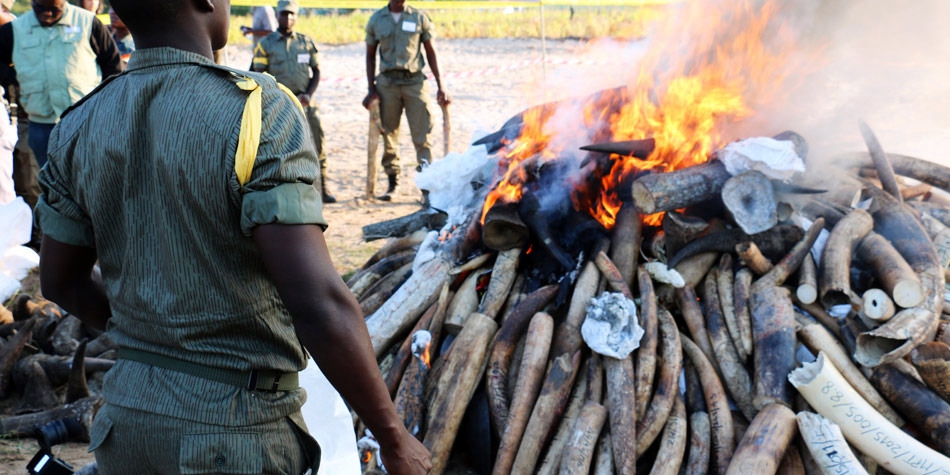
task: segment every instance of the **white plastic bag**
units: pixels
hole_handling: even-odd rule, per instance
[[[325,377],[312,358],[308,358],[308,365],[299,375],[301,387],[307,391],[307,400],[301,411],[310,433],[318,442],[322,451],[319,475],[360,475],[360,465],[351,415],[342,398]]]
[[[28,275],[29,271],[39,265],[39,257],[37,253],[29,248],[22,246],[30,240],[32,228],[32,212],[29,206],[20,196],[12,201],[0,206],[0,301],[5,301],[14,295],[20,288],[20,281]]]

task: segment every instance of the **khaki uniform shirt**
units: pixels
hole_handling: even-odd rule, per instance
[[[295,32],[286,37],[277,31],[261,39],[254,51],[253,62],[255,69],[267,72],[275,77],[279,83],[283,84],[295,94],[305,94],[312,76],[312,68],[319,68],[318,52],[313,40],[305,35]]]
[[[375,12],[370,18],[366,27],[366,44],[371,45],[376,45],[379,53],[379,69],[380,73],[392,70],[403,70],[413,74],[421,72],[425,64],[424,55],[422,51],[422,44],[434,38],[434,26],[426,13],[406,5],[397,24],[387,6]]]
[[[240,370],[263,369],[291,372],[306,366],[305,352],[294,332],[292,321],[266,271],[250,233],[255,226],[267,223],[324,224],[319,195],[311,184],[319,175],[317,156],[308,137],[306,121],[297,104],[269,76],[222,68],[200,55],[169,48],[135,50],[125,73],[115,77],[67,111],[51,134],[48,164],[39,175],[43,195],[36,209],[37,220],[47,235],[63,243],[96,248],[112,315],[107,330],[117,345],[165,355],[212,367]],[[103,395],[110,404],[207,423],[226,425],[251,424],[283,417],[299,409],[305,397],[303,390],[269,393],[241,388],[122,359],[107,375]],[[234,84],[244,76],[250,76],[262,87],[262,120],[260,145],[251,179],[241,188],[234,167],[242,114],[249,93]]]

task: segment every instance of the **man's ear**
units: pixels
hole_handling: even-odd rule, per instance
[[[195,6],[197,11],[204,12],[213,12],[215,8],[214,0],[190,0]]]

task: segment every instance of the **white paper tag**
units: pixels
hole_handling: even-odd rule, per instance
[[[310,54],[298,54],[297,57],[297,62],[302,64],[309,63],[310,58]]]
[[[81,29],[77,26],[75,25],[65,26],[64,31],[66,33],[78,33]]]
[[[417,28],[417,24],[415,22],[405,21],[402,24],[402,30],[404,31],[411,32],[415,32]]]

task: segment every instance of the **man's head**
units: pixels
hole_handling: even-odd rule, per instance
[[[44,27],[49,27],[53,25],[61,19],[67,7],[66,0],[32,0],[32,9],[40,25]]]
[[[14,4],[16,0],[0,0],[0,8],[4,12],[11,12]]]
[[[230,8],[230,0],[111,0],[111,5],[132,34],[138,49],[161,46],[168,46],[194,51],[195,47],[202,48],[202,44],[210,43],[212,50],[222,49],[227,42]]]
[[[391,12],[398,13],[404,11],[406,0],[390,0],[388,7]]]
[[[278,31],[283,34],[290,34],[293,30],[299,10],[299,6],[297,0],[280,0],[277,5],[278,25]]]
[[[91,11],[97,14],[101,12],[101,0],[82,0],[79,2],[79,6],[89,11]]]

